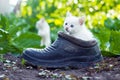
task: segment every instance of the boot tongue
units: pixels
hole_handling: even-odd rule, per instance
[[[69,41],[70,42],[79,46],[87,48],[87,47],[91,47],[96,45],[97,44],[96,40],[88,41],[86,41],[79,39],[76,38],[67,34],[65,34],[65,33],[60,31],[59,33],[58,31],[58,36]]]

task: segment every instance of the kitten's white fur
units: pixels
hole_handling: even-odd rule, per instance
[[[50,27],[47,22],[46,22],[44,18],[42,18],[36,22],[36,27],[38,31],[38,35],[42,38],[41,41],[40,47],[41,46],[45,46],[46,47],[50,46],[51,42],[50,33]]]
[[[86,41],[95,40],[94,36],[93,35],[90,31],[91,30],[88,30],[85,24],[85,17],[84,16],[80,17],[72,16],[73,15],[69,12],[67,12],[63,27],[64,27],[65,32],[70,35],[72,36]],[[70,26],[73,25],[73,27]]]

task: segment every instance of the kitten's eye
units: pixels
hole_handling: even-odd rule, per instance
[[[67,23],[64,24],[67,25]]]
[[[74,27],[74,25],[70,25],[70,27]]]

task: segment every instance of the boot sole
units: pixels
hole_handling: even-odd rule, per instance
[[[72,67],[79,68],[91,66],[94,66],[94,64],[103,60],[103,56],[102,58],[101,54],[99,54],[95,56],[87,56],[86,59],[87,57],[87,61],[85,62],[81,62],[83,59],[84,58],[85,58],[86,57],[80,58],[82,57],[80,56],[81,57],[69,58],[61,60],[56,60],[52,61],[46,60],[40,60],[39,58],[39,60],[33,57],[31,57],[28,55],[24,53],[23,53],[22,57],[26,60],[31,64],[35,66],[38,66],[50,68],[53,67],[51,68],[56,68],[60,67],[58,68],[65,67]]]

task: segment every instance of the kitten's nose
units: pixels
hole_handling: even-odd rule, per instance
[[[65,28],[67,32],[69,32],[68,27]]]

